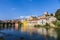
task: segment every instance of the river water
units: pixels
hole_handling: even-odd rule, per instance
[[[31,34],[30,34],[26,32],[23,32],[19,30],[10,29],[6,29],[0,30],[0,39],[7,40],[57,40],[57,34],[53,29],[49,29],[48,31],[48,35],[50,36],[46,36],[47,34],[47,32],[45,28],[39,28],[41,29],[36,32]]]

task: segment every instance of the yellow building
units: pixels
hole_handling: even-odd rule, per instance
[[[33,29],[32,25],[29,25],[29,22],[26,20],[23,21],[23,31],[25,31],[27,32]],[[28,25],[29,25],[29,26]]]
[[[27,22],[28,21],[24,20],[23,25],[23,30],[26,31],[27,29]]]

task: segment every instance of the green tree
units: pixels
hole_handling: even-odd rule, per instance
[[[60,21],[54,21],[56,22],[52,22],[55,26],[60,27]]]
[[[60,26],[60,22],[57,22],[56,24],[59,28]]]
[[[18,24],[19,28],[21,28],[23,24],[23,23],[19,21]]]
[[[53,16],[52,12],[50,15],[51,16]]]
[[[55,16],[59,21],[60,19],[60,9],[58,9],[55,14]]]
[[[42,26],[38,24],[36,25],[33,26],[37,28],[41,27]]]

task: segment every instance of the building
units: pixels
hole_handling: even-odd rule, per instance
[[[30,16],[27,20],[26,18],[28,28],[29,26],[33,26],[37,24],[40,25],[44,25],[49,21],[50,22],[58,20],[53,16],[55,15],[51,16],[47,13],[49,12],[44,12],[44,15],[42,16],[37,16],[39,17]]]
[[[37,23],[40,25],[45,25],[47,21],[47,17],[43,16],[39,16],[41,17],[38,17],[38,19]]]
[[[52,15],[49,19],[50,22],[58,20],[54,17]]]

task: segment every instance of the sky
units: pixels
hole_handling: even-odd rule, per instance
[[[32,16],[30,15],[38,16],[43,15],[44,12],[48,12],[50,14],[51,13],[55,13],[57,9],[60,9],[60,0],[0,0],[0,19],[4,20],[9,19],[19,18],[21,16]]]

